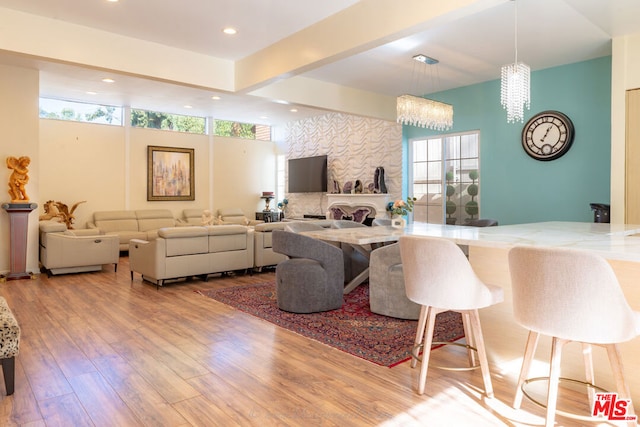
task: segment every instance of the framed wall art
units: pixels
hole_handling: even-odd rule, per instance
[[[147,201],[180,201],[195,200],[194,171],[194,149],[154,146],[148,146],[147,157],[148,168],[147,189]]]

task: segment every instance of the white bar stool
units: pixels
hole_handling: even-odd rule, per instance
[[[475,365],[474,356],[477,351],[487,397],[493,398],[493,390],[480,322],[478,309],[490,306],[503,301],[503,291],[500,287],[484,284],[475,274],[462,250],[453,242],[443,239],[414,236],[402,236],[399,240],[406,292],[409,299],[422,306],[419,319],[411,364],[412,369],[417,365],[419,349],[423,349],[418,389],[418,394],[424,394],[436,315],[444,311],[454,311],[462,314],[467,345],[470,355],[471,366]]]
[[[509,251],[509,264],[513,293],[513,308],[515,320],[529,331],[524,357],[513,405],[517,410],[521,405],[523,394],[539,405],[546,408],[546,426],[553,426],[556,413],[558,386],[561,380],[584,383],[588,388],[592,400],[594,390],[603,390],[594,384],[591,344],[606,347],[616,385],[619,399],[630,399],[630,393],[624,378],[622,361],[617,343],[628,341],[640,334],[640,312],[634,312],[627,303],[612,268],[604,258],[587,252],[562,248],[516,247]],[[552,345],[546,406],[530,398],[523,390],[523,386],[534,379],[528,377],[540,334],[552,337]],[[585,358],[586,381],[559,377],[562,347],[571,341],[583,343]],[[566,416],[579,419],[586,419],[582,415],[562,412]],[[633,416],[633,406],[629,405],[628,415]],[[635,421],[629,424],[636,425]]]

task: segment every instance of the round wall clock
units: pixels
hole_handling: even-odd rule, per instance
[[[574,127],[572,121],[564,114],[557,111],[543,111],[532,117],[524,126],[522,132],[522,145],[526,153],[531,157],[537,160],[544,161],[548,161],[556,159],[565,154],[571,147],[574,137]]]

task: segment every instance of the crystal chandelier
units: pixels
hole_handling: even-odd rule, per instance
[[[405,125],[409,125],[441,131],[450,129],[453,124],[453,109],[452,105],[421,97],[406,94],[397,97],[397,122]],[[413,59],[424,64],[434,65],[440,62],[434,59],[421,54],[413,57]]]
[[[397,98],[397,122],[403,124],[426,128],[440,131],[450,129],[453,124],[453,109],[452,105],[420,97],[409,95],[402,95]]]
[[[507,123],[519,122],[523,122],[524,116],[524,109],[530,109],[530,67],[522,62],[518,62],[517,57],[517,3],[515,9],[515,60],[513,64],[503,66],[501,70],[501,102],[502,106],[507,112]]]

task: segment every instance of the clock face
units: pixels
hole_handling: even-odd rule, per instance
[[[574,136],[574,129],[573,124],[567,116],[557,111],[544,111],[531,118],[525,125],[522,131],[522,144],[525,151],[528,155],[537,160],[546,161],[557,159],[566,153],[571,146]]]

